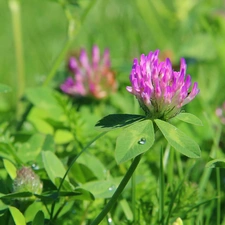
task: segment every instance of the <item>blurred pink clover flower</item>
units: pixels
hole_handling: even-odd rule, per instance
[[[70,95],[80,97],[93,97],[97,99],[101,99],[106,97],[112,92],[117,91],[117,84],[114,73],[111,69],[110,57],[109,50],[105,48],[102,58],[100,55],[100,51],[98,46],[94,45],[92,49],[92,56],[90,60],[89,59],[86,50],[82,49],[80,53],[79,59],[74,57],[70,57],[69,62],[69,68],[73,75],[66,80],[60,87],[62,91]]]

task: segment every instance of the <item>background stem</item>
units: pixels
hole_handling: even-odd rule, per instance
[[[23,47],[22,37],[21,24],[21,16],[20,12],[21,12],[20,2],[17,0],[9,0],[9,7],[11,12],[12,22],[13,31],[15,48],[16,64],[17,68],[16,75],[16,97],[17,107],[16,105],[17,113],[17,117],[19,116],[21,111],[22,111],[21,105],[21,101],[20,101],[24,92],[25,84],[25,77],[24,66]]]
[[[216,168],[216,177],[217,193],[217,225],[218,225],[222,224],[220,223],[221,215],[221,195],[220,180],[220,168]]]
[[[59,67],[59,66],[65,57],[72,42],[72,40],[68,38],[65,43],[60,53],[56,59],[54,63],[50,72],[46,78],[43,84],[43,86],[47,86],[51,81],[54,77]]]

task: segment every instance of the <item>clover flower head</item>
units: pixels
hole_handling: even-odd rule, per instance
[[[107,97],[110,92],[114,92],[117,88],[117,84],[114,73],[111,69],[110,57],[109,50],[105,48],[102,58],[100,55],[100,51],[98,46],[94,45],[92,49],[92,57],[90,61],[89,59],[86,50],[82,49],[80,53],[79,59],[72,57],[69,60],[69,68],[72,73],[72,77],[67,78],[67,79],[60,87],[62,91],[68,94],[73,96],[86,97],[93,97],[97,99],[101,99]]]
[[[220,108],[219,106],[218,108],[217,108],[215,113],[216,113],[217,116],[220,120],[222,124],[225,124],[225,101]]]
[[[142,54],[139,62],[137,58],[134,59],[130,77],[131,86],[127,86],[127,91],[136,96],[138,100],[141,107],[145,111],[146,117],[153,119],[156,118],[167,120],[173,117],[179,113],[181,109],[181,107],[192,101],[199,92],[198,85],[195,81],[192,88],[191,87],[192,84],[190,75],[186,75],[186,67],[185,59],[182,58],[180,64],[180,71],[174,71],[172,68],[172,64],[169,58],[167,58],[163,61],[159,62],[159,50],[155,50],[157,51],[151,52],[147,55]]]
[[[13,184],[13,188],[14,192],[30,192],[36,194],[41,194],[43,186],[43,185],[38,175],[35,174],[31,168],[27,167],[23,167],[17,171],[17,176],[14,181]],[[21,200],[30,200],[33,198],[31,196],[31,199],[29,198],[18,198]]]

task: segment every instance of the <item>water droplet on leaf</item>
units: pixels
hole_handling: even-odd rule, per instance
[[[39,169],[39,166],[36,164],[34,163],[31,165],[32,169],[37,170]]]
[[[110,191],[114,191],[116,188],[115,184],[114,186],[113,184],[111,187],[110,186],[108,190]]]
[[[138,142],[138,144],[143,145],[146,143],[146,139],[145,138],[141,138]]]
[[[109,219],[108,217],[108,222],[109,224],[113,223],[111,216]]]

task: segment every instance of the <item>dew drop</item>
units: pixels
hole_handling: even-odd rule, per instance
[[[38,170],[39,168],[40,167],[36,164],[34,162],[31,166],[33,170]]]
[[[108,223],[111,224],[113,223],[111,216],[109,219],[108,217]]]
[[[116,188],[116,186],[112,185],[111,188],[110,186],[108,190],[110,191],[114,191]]]
[[[138,142],[138,144],[143,145],[146,143],[146,139],[145,138],[141,138]]]

